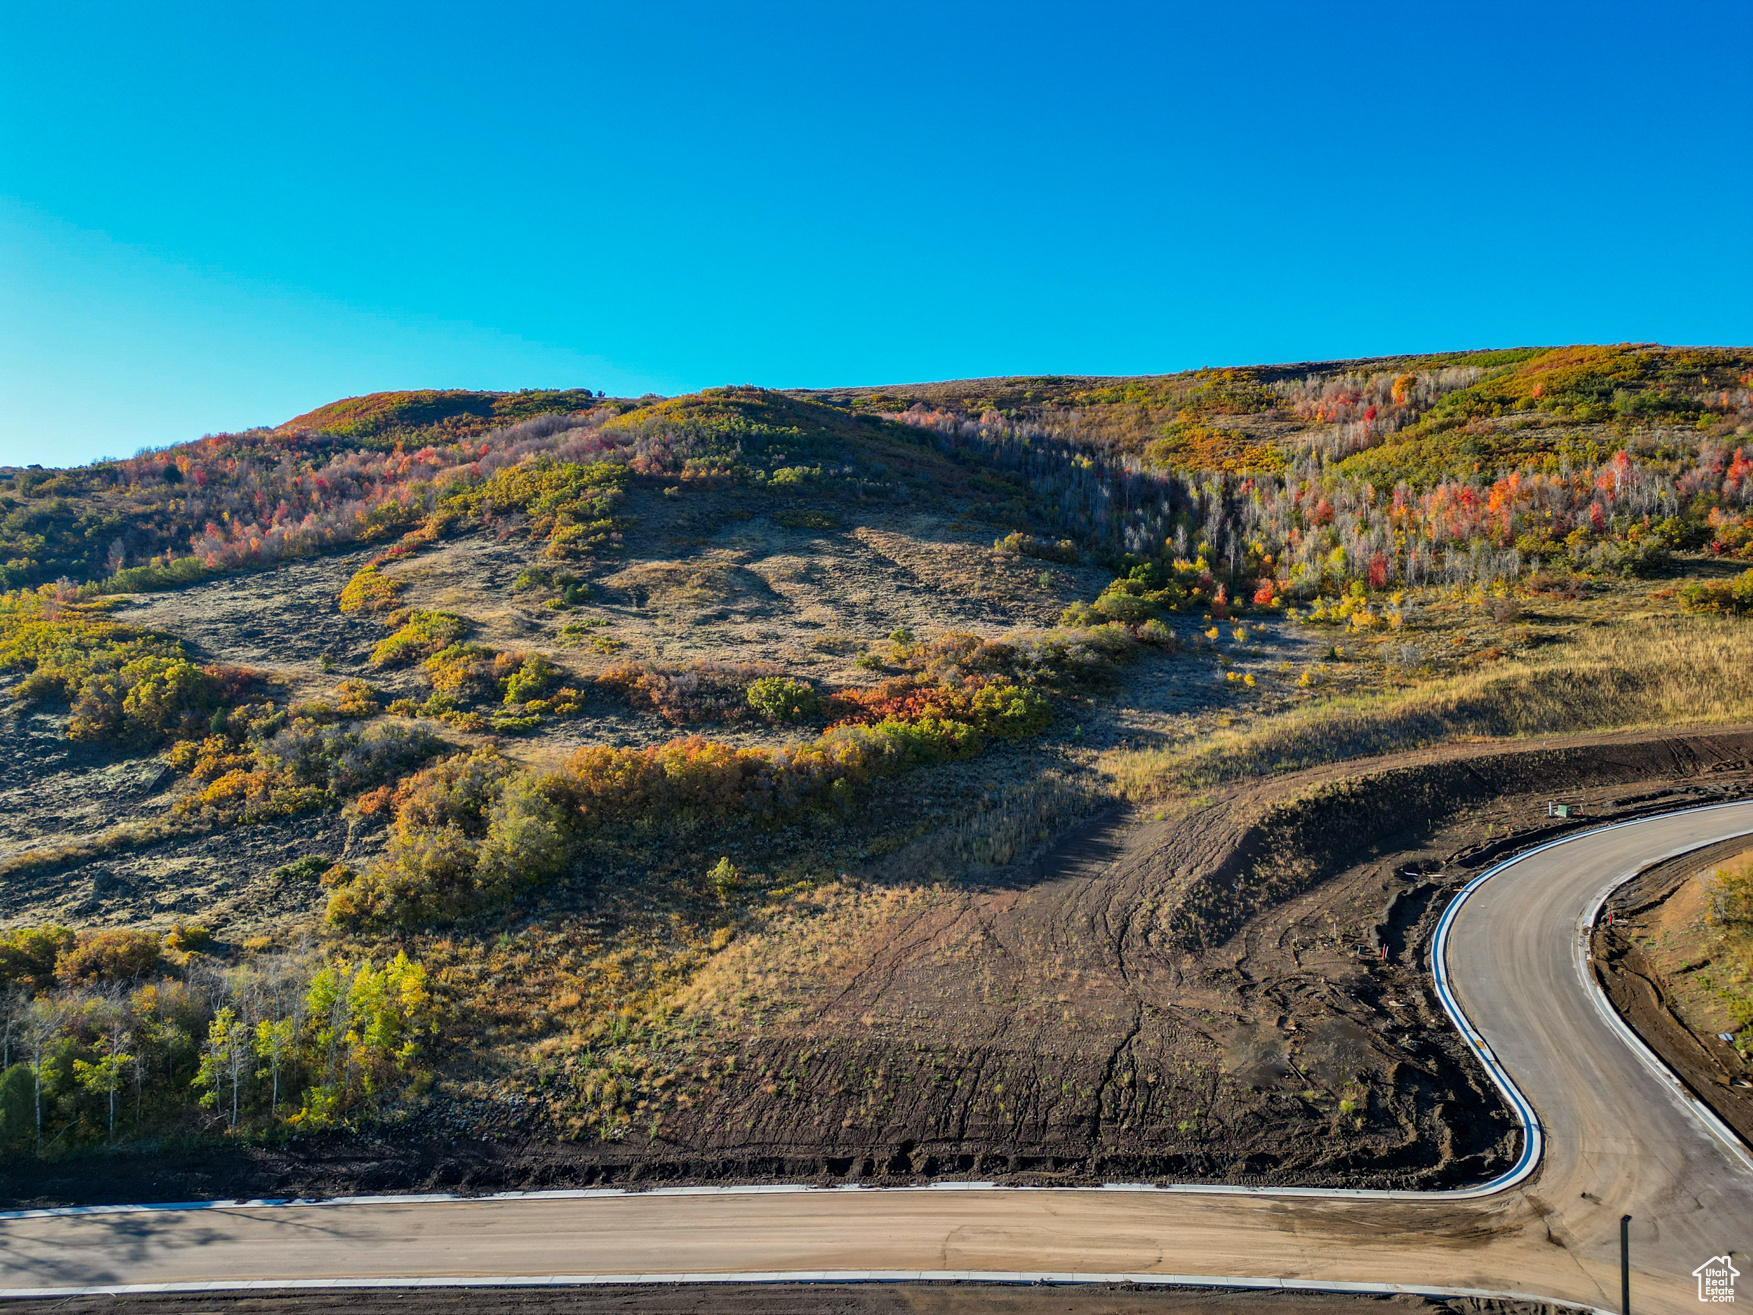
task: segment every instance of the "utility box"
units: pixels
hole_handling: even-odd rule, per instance
[[[1569,819],[1572,815],[1572,806],[1564,803],[1549,803],[1548,817]]]

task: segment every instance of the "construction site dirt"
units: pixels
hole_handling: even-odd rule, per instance
[[[1595,736],[1505,747],[1457,746],[1240,783],[1158,820],[1145,810],[1111,811],[1000,882],[937,885],[898,899],[852,943],[816,957],[757,1029],[723,1020],[724,1060],[661,1134],[608,1141],[557,1136],[537,1097],[516,1106],[489,1135],[457,1135],[442,1101],[408,1127],[374,1134],[78,1156],[0,1172],[0,1197],[10,1206],[427,1191],[459,1192],[762,1181],[896,1183],[946,1177],[1064,1185],[1119,1180],[1437,1188],[1489,1179],[1517,1154],[1515,1124],[1434,999],[1426,955],[1434,925],[1452,893],[1494,861],[1533,844],[1610,820],[1747,794],[1753,732]],[[1638,995],[1636,948],[1608,940],[1598,956],[1615,999],[1659,1049],[1679,1054],[1685,1040],[1664,1041],[1660,1011]],[[1743,1130],[1753,1101],[1682,1055],[1676,1063]],[[1650,874],[1623,898],[1648,903]],[[1555,798],[1572,805],[1570,819],[1547,816]],[[691,1005],[711,1024],[711,999]]]

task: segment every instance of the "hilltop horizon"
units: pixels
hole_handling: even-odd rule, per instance
[[[649,405],[729,389],[749,389],[855,409],[905,409],[906,405],[947,405],[963,410],[977,402],[997,409],[1075,404],[1080,392],[1121,387],[1138,388],[1216,375],[1270,384],[1302,376],[1464,366],[1485,367],[1562,352],[1652,353],[1714,353],[1734,370],[1753,362],[1753,347],[1624,342],[1486,348],[1198,367],[1144,374],[1092,374],[1037,372],[942,378],[899,383],[843,384],[808,387],[773,387],[749,381],[679,391],[618,395],[590,387],[493,389],[445,387],[376,390],[332,399],[285,420],[233,430],[211,430],[195,438],[139,448],[133,457],[176,450],[186,444],[231,435],[317,433],[364,440],[369,444],[376,435],[430,431],[431,436],[484,432],[495,425],[546,415],[579,414],[597,406]],[[127,459],[104,455],[86,462],[57,466],[0,463],[0,470],[74,470]],[[1642,381],[1636,375],[1612,380],[1617,386],[1637,388]]]
[[[397,396],[518,397],[578,393],[604,400],[668,400],[720,388],[756,388],[793,396],[827,396],[877,393],[886,394],[951,387],[955,385],[1101,383],[1162,380],[1218,371],[1247,371],[1275,377],[1399,364],[1420,364],[1513,352],[1540,352],[1583,347],[1630,349],[1753,351],[1752,345],[1665,343],[1653,341],[1622,341],[1470,348],[1441,351],[1206,365],[1151,372],[1082,373],[1074,371],[1025,371],[985,375],[952,375],[901,382],[835,384],[811,386],[768,386],[750,379],[675,391],[617,395],[590,389],[527,387],[502,389],[445,387],[380,389],[333,399],[283,422],[257,427],[291,431],[327,411],[347,404]]]

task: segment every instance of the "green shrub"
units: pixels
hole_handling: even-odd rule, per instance
[[[564,861],[577,816],[562,804],[554,778],[515,774],[513,766],[488,749],[450,758],[414,776],[400,788],[392,837],[383,859],[356,876],[337,882],[326,916],[332,924],[380,929],[428,925],[460,918],[496,904],[523,887],[550,878]]]
[[[172,589],[224,574],[223,568],[209,566],[199,557],[192,555],[163,562],[122,569],[105,579],[82,587],[81,593],[112,594],[155,591]]]
[[[56,981],[56,965],[59,958],[73,948],[77,940],[74,932],[60,925],[32,928],[18,928],[0,932],[0,985],[23,988],[35,993],[47,989]]]
[[[0,666],[28,672],[13,692],[26,700],[65,699],[71,706],[67,735],[74,740],[131,740],[140,742],[202,734],[213,717],[239,701],[255,679],[252,673],[216,665],[200,666],[190,660],[179,641],[107,620],[99,603],[62,607],[39,595],[19,594],[0,600]]]
[[[445,747],[444,741],[423,726],[395,720],[358,726],[311,726],[294,722],[263,743],[260,754],[263,763],[306,785],[318,786],[335,798],[353,794],[400,775],[428,759]]]
[[[587,464],[560,462],[544,456],[499,471],[479,485],[444,500],[439,515],[497,516],[520,511],[529,517],[530,537],[547,540],[546,556],[554,561],[586,557],[613,544],[626,523],[615,515],[630,474],[626,466],[606,461]]]
[[[726,856],[721,856],[717,863],[708,871],[706,879],[713,891],[722,898],[727,896],[742,884],[743,872]]]
[[[525,703],[540,698],[557,684],[563,673],[547,659],[538,653],[524,657],[519,666],[503,679],[503,702],[508,705]]]
[[[994,548],[1001,552],[1071,565],[1076,565],[1081,559],[1075,543],[1069,539],[1054,541],[1040,539],[1028,534],[1015,532],[995,541]]]
[[[314,853],[272,870],[268,875],[271,880],[290,883],[313,881],[321,877],[334,866],[334,859]]]
[[[548,605],[553,607],[557,602],[569,606],[574,606],[587,601],[592,597],[591,586],[570,572],[540,567],[530,567],[521,571],[512,585],[513,592],[523,592],[542,587],[549,587],[558,591],[560,597],[556,600],[549,600]]]
[[[206,927],[196,924],[186,924],[180,921],[164,936],[164,946],[171,951],[184,954],[201,950],[210,945],[213,939],[212,934]]]
[[[546,881],[557,873],[565,861],[568,838],[575,825],[573,814],[564,807],[564,796],[555,778],[523,774],[511,777],[486,811],[486,830],[479,849],[475,878],[478,888],[490,902],[521,887]]]
[[[749,685],[746,696],[749,706],[770,723],[791,722],[812,720],[820,715],[820,700],[813,687],[804,681],[785,676],[774,676],[758,679]]]
[[[1052,703],[1039,692],[1018,685],[994,682],[980,686],[973,695],[971,709],[973,723],[983,734],[1001,737],[1019,737],[1035,734],[1046,728],[1052,717]]]
[[[1159,615],[1160,608],[1156,602],[1143,596],[1123,592],[1109,591],[1099,596],[1090,609],[1100,621],[1113,621],[1128,625],[1138,625]]]
[[[1601,543],[1591,552],[1590,559],[1596,569],[1625,576],[1647,577],[1664,574],[1672,569],[1673,561],[1669,548],[1657,537],[1625,543]]]
[[[163,947],[159,937],[149,931],[118,929],[84,933],[79,936],[76,944],[62,953],[56,961],[55,974],[65,984],[113,983],[143,977],[157,969],[163,962]]]
[[[433,655],[460,641],[467,632],[468,625],[461,616],[446,612],[412,609],[391,615],[390,623],[400,628],[377,644],[369,660],[373,666],[388,667],[404,665]]]
[[[1732,579],[1716,582],[1693,582],[1682,587],[1679,595],[1684,607],[1690,611],[1731,615],[1745,615],[1753,612],[1753,568]]]
[[[869,732],[886,740],[900,751],[901,764],[912,767],[936,765],[976,756],[982,747],[980,732],[974,726],[960,722],[927,718],[916,721],[885,721],[873,727],[856,727],[842,728],[829,734],[845,737],[848,732]]]

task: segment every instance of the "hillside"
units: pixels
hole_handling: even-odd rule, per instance
[[[920,407],[975,418],[989,413],[1060,436],[1198,469],[1238,469],[1307,451],[1341,459],[1380,449],[1375,458],[1339,462],[1345,474],[1418,483],[1449,475],[1503,475],[1514,461],[1566,455],[1567,429],[1616,422],[1623,429],[1673,423],[1705,427],[1744,414],[1753,350],[1612,347],[1533,348],[1207,370],[1139,378],[1008,378],[818,392],[811,395],[849,408],[890,413]],[[1505,432],[1525,436],[1503,442]]]
[[[334,402],[283,424],[66,471],[0,470],[0,918],[0,976],[11,1062],[0,1076],[0,1195],[77,1194],[101,1147],[191,1144],[212,1157],[188,1190],[344,1183],[361,1155],[397,1185],[535,1182],[613,1178],[1115,1173],[1407,1184],[1463,1181],[1497,1162],[1507,1124],[1433,1005],[1390,1023],[1377,998],[1423,1000],[1416,939],[1469,853],[1540,828],[1544,795],[1562,787],[1600,814],[1745,787],[1742,742],[1680,732],[1753,719],[1753,350],[1642,346],[1538,348],[1227,369],[1128,379],[1012,378],[806,392],[727,387],[674,398],[608,399],[588,390],[386,393]],[[1548,759],[1516,756],[1529,738],[1569,737]]]
[[[530,390],[513,393],[491,393],[460,390],[421,390],[382,393],[334,401],[276,427],[275,433],[295,435],[317,433],[351,439],[360,446],[382,450],[406,443],[417,444],[470,437],[538,416],[592,411],[601,396],[586,389]]]

